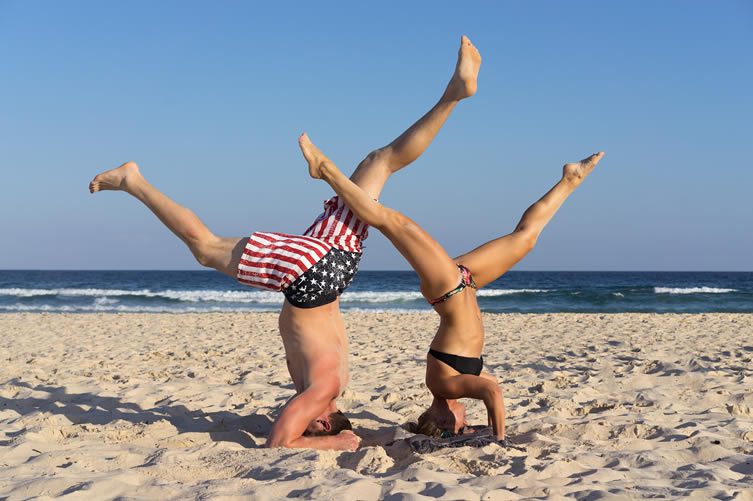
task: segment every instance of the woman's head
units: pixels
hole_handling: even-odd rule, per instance
[[[462,433],[463,428],[467,425],[464,405],[455,400],[435,399],[430,408],[419,416],[417,423],[411,423],[410,430],[412,432],[438,438],[445,438]]]

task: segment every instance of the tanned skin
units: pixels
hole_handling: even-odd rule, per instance
[[[346,431],[330,436],[306,436],[305,432],[319,432],[330,428],[329,415],[337,410],[336,400],[348,383],[348,343],[338,301],[311,309],[296,308],[285,300],[279,319],[279,327],[286,353],[288,367],[297,394],[285,405],[268,438],[267,447],[277,447],[355,450],[361,441],[353,432]],[[475,94],[481,59],[479,53],[467,37],[462,36],[455,70],[441,98],[426,114],[387,146],[371,152],[358,166],[349,180],[371,199],[378,199],[385,183],[391,175],[417,159],[431,143],[459,101]],[[145,179],[136,163],[128,162],[119,167],[97,175],[88,186],[91,193],[108,190],[125,192],[142,202],[179,238],[184,242],[200,264],[236,278],[238,265],[247,237],[220,237],[211,232],[192,211],[178,204],[156,189]]]
[[[576,163],[565,164],[560,181],[540,199],[527,209],[513,232],[485,244],[453,260],[434,239],[412,220],[397,211],[384,207],[341,173],[338,169],[310,140],[305,133],[299,139],[299,145],[309,166],[309,173],[313,178],[325,180],[345,203],[362,221],[378,229],[387,237],[410,264],[419,276],[421,292],[428,301],[440,297],[457,286],[460,281],[459,263],[470,270],[479,289],[500,277],[532,250],[541,232],[562,204],[592,171],[603,155],[602,151]],[[464,397],[482,400],[486,407],[490,425],[496,438],[502,440],[505,435],[505,419],[502,392],[495,378],[485,371],[478,375],[462,374],[432,356],[427,355],[426,383],[434,398],[429,412],[438,424],[449,424],[451,432],[456,433],[466,424],[464,406],[456,400]],[[476,358],[481,357],[484,341],[483,323],[474,288],[467,288],[433,307],[440,317],[440,326],[429,347],[435,350],[461,356]]]

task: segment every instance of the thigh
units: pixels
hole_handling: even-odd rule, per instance
[[[461,277],[456,264],[450,257],[441,245],[416,223],[409,218],[388,208],[391,213],[387,218],[388,222],[380,229],[418,274],[421,284],[421,291],[428,300],[440,296],[457,286]]]
[[[237,278],[238,265],[247,241],[248,237],[218,237],[209,244],[205,250],[205,255],[208,261],[208,266],[233,278]]]
[[[530,237],[523,232],[514,232],[486,243],[467,253],[456,258],[457,263],[461,264],[470,270],[477,285],[480,288],[494,281],[508,271],[528,253],[532,247]]]

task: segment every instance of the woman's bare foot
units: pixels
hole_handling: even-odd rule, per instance
[[[310,176],[316,179],[322,179],[324,174],[323,170],[328,167],[333,166],[332,162],[313,144],[307,134],[303,133],[299,138],[299,146],[309,166],[309,172]]]
[[[569,163],[564,165],[563,170],[563,179],[569,183],[575,188],[589,175],[604,155],[604,152],[598,152],[576,163]]]
[[[477,79],[482,59],[480,53],[467,37],[464,34],[461,38],[461,45],[458,54],[458,59],[455,71],[448,85],[444,95],[445,99],[455,100],[459,100],[475,95],[477,88]]]
[[[138,166],[135,162],[127,162],[116,168],[109,170],[99,174],[90,182],[89,187],[90,193],[107,190],[128,191],[128,184],[131,183],[141,176]]]

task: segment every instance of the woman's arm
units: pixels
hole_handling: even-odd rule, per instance
[[[495,437],[499,440],[505,439],[505,420],[503,396],[500,386],[491,378],[466,374],[442,378],[433,383],[430,389],[439,396],[447,399],[470,398],[480,399],[484,402]]]

